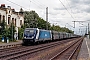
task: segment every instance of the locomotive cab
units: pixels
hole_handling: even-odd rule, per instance
[[[38,31],[37,28],[27,28],[24,30],[24,34],[23,38],[24,36],[23,41],[25,43],[30,43],[34,42]]]

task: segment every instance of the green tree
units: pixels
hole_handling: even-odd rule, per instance
[[[0,32],[3,37],[4,37],[8,35],[8,31],[5,20],[3,20],[1,24],[1,32]]]
[[[46,29],[46,21],[40,17],[39,16],[35,11],[25,11],[24,14],[25,17],[24,18],[25,22],[24,20],[25,24],[24,23],[25,27],[37,28],[35,27],[39,28],[44,29]],[[49,24],[47,24],[49,28],[48,28],[49,30],[51,26],[49,22],[47,23]]]
[[[37,27],[41,29],[46,29],[46,21],[44,19],[40,18],[38,18],[37,24],[38,22]],[[50,24],[49,22],[48,25],[49,28],[47,29],[50,29]]]
[[[8,37],[8,33],[9,31],[6,25],[6,23],[4,19],[1,23],[1,29],[0,34],[1,38],[4,37],[6,41],[6,37]]]
[[[52,25],[50,29],[53,30],[61,32],[73,33],[75,33],[73,31],[68,29],[68,28],[58,26],[57,24],[57,26],[53,25]]]
[[[11,23],[10,27],[6,25],[6,23],[4,19],[1,24],[1,29],[0,34],[2,38],[3,36],[6,40],[6,37],[8,37],[10,41],[11,40],[13,39],[14,42],[14,35],[16,31],[15,28],[15,26]]]
[[[26,27],[30,27],[32,28],[35,27],[33,28],[37,27],[37,20],[39,16],[38,15],[35,11],[25,11],[24,14],[25,18],[24,16],[24,24]]]
[[[23,39],[23,33],[25,28],[26,27],[22,25],[20,29],[19,27],[18,34],[18,36],[19,40]]]
[[[15,32],[16,32],[15,27],[12,22],[11,24],[8,30],[10,30],[8,32],[8,36],[11,41],[14,41],[14,36]]]
[[[53,25],[51,26],[49,22],[48,23],[49,24],[46,24],[47,22],[43,19],[40,17],[39,16],[35,11],[25,11],[24,13],[25,17],[24,18],[25,22],[24,20],[25,24],[24,24],[26,29],[26,27],[30,28],[28,27],[33,28],[37,28],[35,27],[42,29],[46,29],[46,25],[47,25],[49,30],[53,30],[63,32],[73,33],[73,31],[72,31],[67,28]]]

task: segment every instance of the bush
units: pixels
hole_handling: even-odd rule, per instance
[[[23,39],[23,35],[24,29],[23,28],[19,28],[18,33],[18,38],[19,40]]]

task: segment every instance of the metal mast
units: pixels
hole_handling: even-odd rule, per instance
[[[46,28],[48,31],[48,7],[46,7]]]

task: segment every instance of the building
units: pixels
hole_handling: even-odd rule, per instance
[[[15,27],[16,30],[15,35],[18,39],[18,28],[22,26],[21,25],[25,24],[24,23],[24,17],[23,12],[21,7],[20,12],[16,12],[15,9],[13,9],[9,6],[6,7],[5,4],[1,4],[0,9],[0,22],[1,24],[2,20],[6,20],[5,21],[8,27],[12,24],[10,23],[13,23]]]

